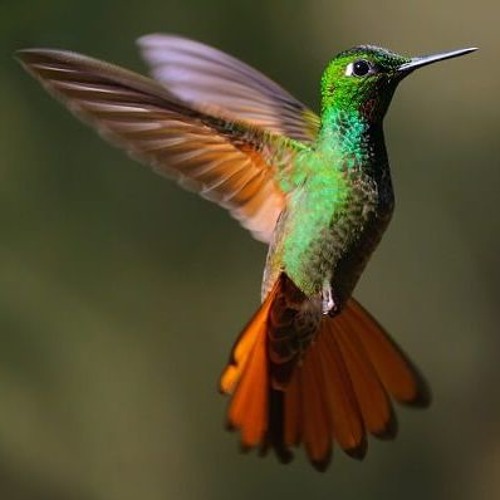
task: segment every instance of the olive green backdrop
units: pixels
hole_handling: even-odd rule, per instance
[[[499,214],[500,156],[498,95],[500,79],[498,20],[500,7],[497,1],[323,1],[145,0],[133,2],[114,0],[0,0],[0,498],[8,500],[93,500],[406,499],[491,499],[500,497],[500,455]],[[436,401],[429,411],[400,410],[400,437],[393,443],[371,441],[368,457],[361,464],[337,453],[331,469],[322,476],[309,467],[301,452],[293,464],[281,467],[272,456],[265,459],[238,454],[237,437],[223,430],[225,399],[216,393],[216,382],[233,341],[257,305],[265,250],[221,210],[151,173],[105,143],[48,96],[12,59],[13,50],[33,45],[73,49],[145,72],[133,42],[139,35],[157,31],[176,32],[210,43],[255,65],[316,109],[321,70],[334,53],[355,44],[371,42],[413,55],[477,45],[481,52],[419,71],[400,86],[385,124],[398,202],[394,221],[357,289],[357,294],[413,357],[431,381]]]

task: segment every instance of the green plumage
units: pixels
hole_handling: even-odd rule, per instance
[[[295,181],[295,188],[289,192],[286,209],[278,223],[275,239],[269,253],[265,287],[270,286],[279,272],[284,271],[307,296],[320,295],[327,284],[344,296],[348,291],[338,279],[336,269],[347,253],[361,249],[360,242],[375,225],[381,231],[385,228],[392,206],[392,191],[385,148],[376,142],[382,139],[376,134],[372,136],[369,125],[359,116],[354,116],[332,110],[324,119],[320,136],[316,144],[296,157],[292,175]],[[362,269],[353,269],[358,275]],[[381,192],[386,197],[382,201]],[[349,126],[349,121],[353,122],[353,126]]]
[[[326,68],[321,82],[322,102],[321,127],[316,141],[296,155],[284,179],[280,179],[280,188],[287,193],[286,207],[279,219],[268,255],[262,293],[264,297],[280,273],[284,272],[304,294],[322,304],[322,313],[336,314],[349,297],[365,265],[387,226],[394,208],[394,198],[387,155],[383,135],[382,122],[397,84],[415,67],[425,64],[426,59],[411,59],[373,46],[361,46],[339,54]]]

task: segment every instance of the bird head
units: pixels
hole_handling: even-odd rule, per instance
[[[322,111],[326,112],[331,109],[348,112],[353,110],[369,121],[374,122],[382,120],[390,103],[395,90],[400,81],[416,69],[432,63],[460,56],[476,50],[475,48],[467,48],[433,55],[418,57],[407,57],[376,46],[362,45],[342,52],[332,59],[325,70],[322,79],[321,89],[322,97]]]

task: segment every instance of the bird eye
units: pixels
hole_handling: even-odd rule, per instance
[[[346,73],[345,71],[346,76],[353,76],[362,77],[372,72],[372,66],[367,60],[361,59],[354,62],[348,64],[346,68]]]

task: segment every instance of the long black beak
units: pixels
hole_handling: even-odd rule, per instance
[[[440,61],[453,58],[458,57],[477,50],[478,49],[473,47],[469,48],[461,49],[449,52],[425,56],[412,58],[409,62],[403,64],[398,68],[398,72],[409,73],[416,69],[429,64]]]

